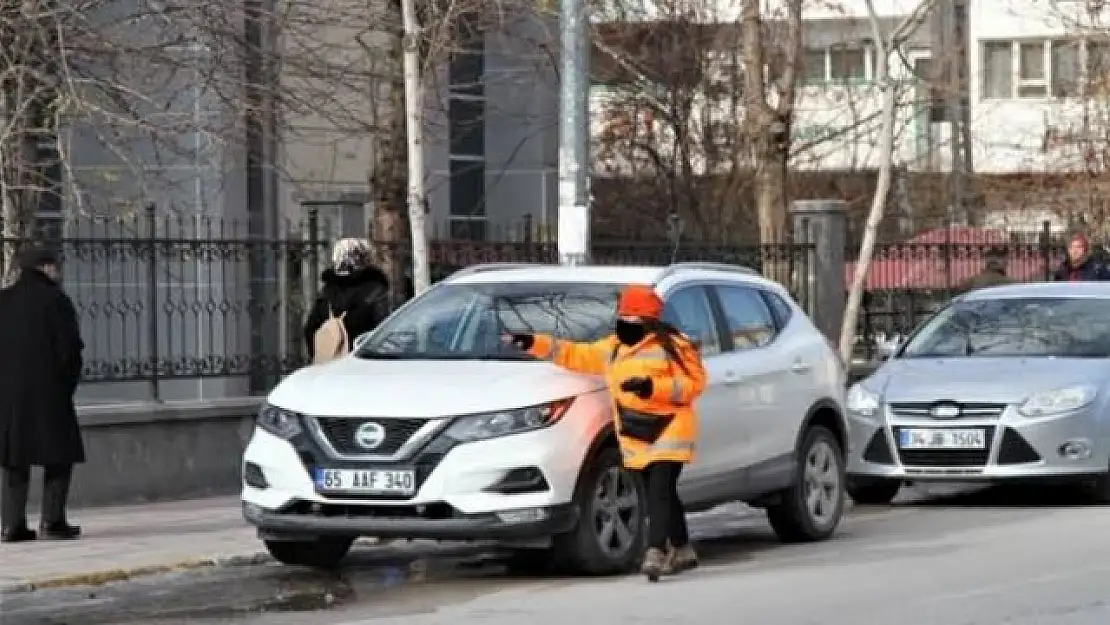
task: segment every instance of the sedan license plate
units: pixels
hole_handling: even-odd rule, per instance
[[[415,493],[415,476],[413,470],[359,470],[337,469],[316,469],[314,479],[317,489],[322,491],[367,494],[410,496]]]
[[[986,448],[986,438],[984,429],[950,429],[928,428],[901,428],[899,432],[899,448],[904,449],[914,449],[927,450],[931,449],[950,450],[956,449],[975,450],[981,450]]]

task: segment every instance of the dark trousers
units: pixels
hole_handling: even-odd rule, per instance
[[[672,547],[677,548],[687,546],[689,539],[684,507],[677,493],[677,482],[684,464],[678,462],[663,461],[653,463],[642,469],[647,492],[647,513],[649,524],[648,547],[664,550],[669,539]]]
[[[3,480],[0,484],[0,517],[0,524],[5,529],[26,527],[26,508],[28,500],[31,472],[29,468],[6,468],[3,472]],[[40,520],[40,525],[53,525],[66,523],[66,507],[72,475],[72,465],[49,465],[44,468],[43,493]]]

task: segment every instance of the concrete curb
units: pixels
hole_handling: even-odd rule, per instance
[[[150,565],[131,568],[122,568],[5,583],[0,583],[0,595],[6,595],[32,592],[37,590],[66,588],[84,586],[96,586],[148,576],[213,568],[238,567],[261,565],[273,561],[267,553],[258,552],[250,555],[219,556],[186,560],[162,565]]]

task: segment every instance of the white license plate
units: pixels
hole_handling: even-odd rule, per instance
[[[986,440],[985,429],[975,429],[902,428],[899,432],[899,448],[904,449],[942,449],[946,450],[955,449],[982,450],[986,448]]]
[[[335,469],[316,469],[314,477],[315,484],[318,490],[353,493],[411,496],[415,491],[415,473],[410,470],[357,470]]]

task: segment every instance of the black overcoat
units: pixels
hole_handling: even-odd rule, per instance
[[[81,376],[83,343],[74,305],[59,285],[36,269],[24,269],[19,280],[8,289],[0,290],[0,467],[21,467],[81,463],[85,461],[85,452],[74,405],[74,395]]]

